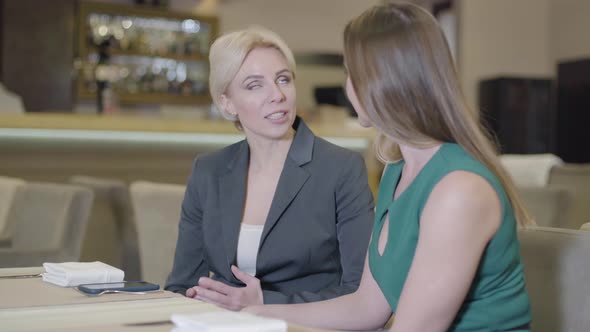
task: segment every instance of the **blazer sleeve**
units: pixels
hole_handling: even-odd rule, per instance
[[[368,244],[372,230],[374,215],[374,205],[372,193],[368,185],[367,170],[363,158],[358,154],[354,154],[350,161],[341,165],[348,165],[340,175],[338,184],[335,191],[336,205],[336,227],[340,256],[340,261],[342,272],[340,284],[337,286],[326,288],[318,292],[303,291],[288,295],[277,291],[263,290],[264,304],[282,304],[312,302],[326,300],[354,292],[358,288],[362,275]]]
[[[181,213],[178,232],[178,236],[175,253],[173,267],[166,283],[165,289],[174,292],[185,294],[187,289],[196,285],[199,278],[203,276],[207,276],[209,270],[206,262],[204,258],[204,252],[202,228],[202,202],[199,196],[198,190],[199,186],[198,181],[198,162],[196,158],[188,182],[181,208]]]

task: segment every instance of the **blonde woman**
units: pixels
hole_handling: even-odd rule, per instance
[[[436,21],[428,12],[414,5],[397,3],[373,7],[349,23],[344,32],[344,57],[348,71],[347,92],[362,125],[375,127],[382,134],[377,153],[387,164],[380,184],[374,228],[361,283],[357,292],[331,300],[303,305],[254,307],[246,310],[260,314],[279,317],[302,324],[322,328],[365,330],[381,328],[393,314],[393,324],[390,331],[528,331],[530,322],[530,310],[519,252],[517,225],[531,222],[509,178],[499,164],[494,148],[481,129],[476,115],[465,104],[445,37]]]
[[[352,292],[358,288],[374,215],[373,202],[363,158],[358,154],[336,146],[314,135],[302,120],[295,115],[295,63],[291,51],[277,35],[263,28],[251,28],[224,35],[215,41],[210,51],[210,91],[214,102],[225,117],[235,122],[245,135],[245,140],[215,152],[200,156],[195,161],[183,202],[173,269],[167,281],[166,288],[234,311],[253,304],[310,302],[331,298]]]

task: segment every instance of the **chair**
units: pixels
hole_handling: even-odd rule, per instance
[[[110,265],[118,267],[125,271],[125,280],[141,280],[140,262],[138,244],[137,233],[130,200],[128,187],[124,182],[119,180],[77,175],[70,178],[69,183],[86,187],[92,190],[94,194],[94,202],[82,248],[81,261],[101,261]]]
[[[530,297],[532,310],[532,330],[536,332],[583,331],[590,331],[590,280],[590,233],[585,231],[543,227],[529,227],[519,230],[519,238],[521,246],[521,252],[528,292]]]
[[[555,167],[563,164],[563,161],[558,157],[552,154],[527,154],[529,155],[518,154],[514,155],[510,154],[505,154],[500,156],[500,161],[516,185],[520,187],[545,187],[547,184],[550,172]]]
[[[567,225],[563,226],[564,228],[579,229],[583,223],[590,222],[590,164],[566,164],[561,166],[557,166],[552,169],[549,176],[549,186],[554,186],[566,188],[572,192],[572,200],[570,208],[568,210],[568,215],[564,216],[567,221]]]
[[[144,280],[164,285],[167,277],[172,268],[177,237],[181,205],[186,187],[182,185],[155,183],[138,181],[130,184],[130,193],[136,221],[139,243],[142,275]]]
[[[8,91],[0,81],[0,113],[22,114],[25,113],[25,108],[23,102],[22,97],[15,93]]]
[[[91,191],[85,188],[71,185],[46,183],[25,183],[23,191],[13,203],[13,208],[8,216],[13,224],[12,243],[11,248],[0,248],[0,267],[13,267],[38,266],[45,262],[79,261],[81,246],[92,204],[93,195]]]
[[[568,210],[571,203],[571,192],[565,188],[551,187],[526,187],[518,189],[526,207],[534,218],[538,226],[553,227],[560,227],[565,228],[567,225],[564,216]]]
[[[17,196],[22,195],[22,189],[26,181],[20,179],[0,176],[0,248],[6,247],[10,247],[12,243],[13,221],[9,216],[13,207],[13,203]]]

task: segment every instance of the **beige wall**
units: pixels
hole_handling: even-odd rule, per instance
[[[342,53],[342,31],[346,23],[352,18],[379,1],[375,0],[358,1],[328,0],[317,1],[313,0],[251,0],[229,1],[202,0],[197,7],[189,0],[173,0],[170,5],[174,9],[189,9],[194,12],[203,13],[217,13],[220,20],[220,29],[222,33],[246,27],[253,24],[262,25],[278,33],[287,43],[295,53]],[[344,84],[345,76],[341,67],[335,66],[303,65],[298,65],[296,83],[298,98],[298,108],[307,111],[312,111],[315,105],[313,97],[313,88],[317,86],[340,85]]]
[[[482,79],[502,75],[514,75],[532,77],[542,77],[551,76],[553,72],[553,65],[550,57],[549,26],[550,2],[558,2],[551,0],[459,0],[459,65],[460,77],[468,102],[474,107],[477,102],[477,84]]]
[[[379,1],[375,0],[295,0],[242,0],[238,1],[221,1],[219,7],[222,32],[239,29],[251,24],[261,24],[273,30],[281,35],[295,52],[340,52],[342,48],[342,31],[346,23],[352,18]]]
[[[329,53],[342,52],[342,32],[345,25],[348,21],[372,5],[382,2],[378,0],[285,0],[170,0],[170,10],[190,12],[195,14],[218,15],[220,22],[220,33],[241,29],[254,24],[265,26],[281,35],[293,50],[298,53],[320,52]],[[113,2],[123,2],[127,0],[101,0]]]
[[[550,54],[553,65],[561,61],[590,57],[590,1],[586,0],[554,0],[550,2],[550,35],[549,33],[551,47]]]
[[[218,15],[220,20],[220,32],[225,32],[244,28],[253,24],[262,25],[278,33],[287,43],[295,53],[342,53],[342,31],[345,25],[349,20],[380,0],[320,0],[248,0],[230,1],[208,0],[170,0],[170,6],[172,10],[188,11],[199,14]],[[317,86],[340,85],[344,84],[345,76],[341,67],[334,66],[304,65],[298,64],[296,84],[298,97],[298,107],[305,111],[312,111],[315,106],[315,102],[313,98],[313,88]]]
[[[297,75],[295,83],[297,91],[298,108],[307,112],[313,112],[315,105],[315,101],[313,95],[313,88],[319,86],[343,86],[346,78],[342,67],[332,66],[306,65],[298,65],[297,70]]]
[[[252,24],[260,24],[276,32],[283,37],[294,53],[342,53],[342,31],[348,21],[372,5],[378,3],[378,0],[323,0],[319,1],[315,0],[242,0],[240,1],[223,1],[219,3],[218,10],[220,18],[220,30],[224,32],[240,29]],[[313,97],[313,87],[327,85],[343,85],[345,76],[341,67],[310,65],[298,65],[296,84],[298,97],[298,108],[308,111],[312,111],[315,104]]]

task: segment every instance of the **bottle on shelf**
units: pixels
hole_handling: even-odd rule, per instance
[[[80,67],[81,77],[79,96],[84,99],[91,97],[96,98],[97,112],[106,113],[117,108],[118,100],[125,103],[146,102],[164,102],[193,103],[198,100],[207,101],[207,88],[208,66],[206,59],[209,49],[211,33],[215,23],[208,20],[167,14],[161,15],[121,8],[121,11],[99,8],[95,9],[89,4],[83,4],[84,22],[82,33],[86,36],[86,42],[82,44],[83,63]],[[104,44],[102,48],[95,46]]]
[[[111,86],[111,81],[113,81],[113,69],[109,64],[111,38],[107,38],[101,42],[98,47],[98,63],[96,67],[95,73],[97,92],[97,113],[101,114],[106,113],[115,113],[117,110],[117,98]]]

